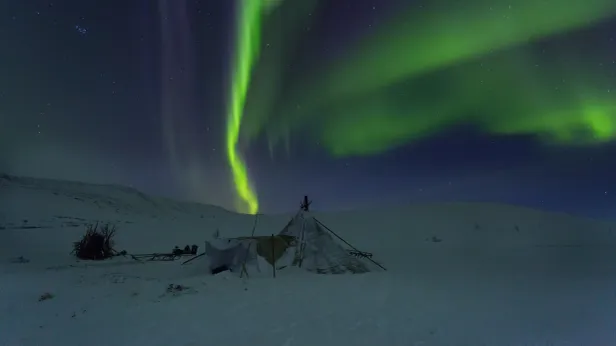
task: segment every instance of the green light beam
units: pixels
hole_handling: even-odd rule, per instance
[[[231,88],[227,120],[226,145],[227,157],[232,173],[234,188],[243,205],[238,205],[238,209],[253,214],[258,213],[259,207],[257,195],[250,182],[246,166],[238,148],[238,142],[244,107],[250,81],[251,71],[259,52],[261,16],[262,7],[267,3],[260,0],[239,0],[237,6],[238,11],[236,20],[237,24],[235,62],[233,66]]]

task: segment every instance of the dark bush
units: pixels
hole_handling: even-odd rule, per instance
[[[102,260],[113,257],[117,252],[113,249],[114,243],[113,237],[114,237],[116,230],[115,225],[106,224],[100,227],[99,227],[98,223],[94,225],[88,225],[86,231],[81,240],[73,243],[73,250],[72,252],[77,258],[85,260]]]

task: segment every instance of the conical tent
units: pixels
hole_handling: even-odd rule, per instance
[[[362,273],[370,272],[368,268],[360,259],[353,256],[346,250],[333,238],[331,233],[323,228],[319,222],[307,212],[300,211],[286,226],[278,235],[296,238],[297,242],[294,264],[308,271],[323,274]]]

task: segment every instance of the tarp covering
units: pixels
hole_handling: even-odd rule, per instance
[[[240,273],[244,264],[249,265],[255,265],[257,261],[256,249],[251,250],[250,242],[231,239],[218,239],[211,241],[206,241],[205,246],[205,250],[210,262],[209,265],[210,271],[220,270],[220,268],[226,268],[230,271]]]

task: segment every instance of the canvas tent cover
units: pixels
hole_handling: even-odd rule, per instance
[[[296,249],[295,264],[310,272],[326,274],[359,273],[369,272],[368,268],[362,260],[353,256],[335,240],[331,233],[325,229],[318,223],[316,219],[307,212],[300,211],[287,225],[279,234],[298,238],[298,245]]]

